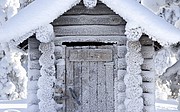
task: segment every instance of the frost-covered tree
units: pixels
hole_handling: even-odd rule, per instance
[[[1,43],[0,46],[0,90],[1,88],[0,95],[0,100],[3,99],[10,99],[25,98],[27,93],[26,92],[27,77],[26,70],[22,67],[20,59],[23,54],[24,53],[19,50],[15,49],[8,43]],[[0,0],[0,25],[1,25],[6,21],[12,17],[17,13],[20,8],[20,1],[18,0]],[[25,4],[22,1],[22,0],[21,1],[21,4]]]
[[[0,3],[0,8],[4,15],[3,18],[4,16],[6,21],[7,20],[16,14],[17,14],[18,10],[18,9],[20,6],[19,0],[1,0]],[[3,20],[2,22],[4,22]]]
[[[30,4],[30,3],[34,1],[35,0],[19,0],[20,4],[20,9],[24,8],[25,7]]]
[[[175,56],[178,61],[174,64],[171,66],[169,68],[167,63],[164,67],[165,68],[167,68],[165,72],[160,77],[160,78],[164,84],[168,85],[172,93],[171,95],[175,98],[177,98],[179,92],[180,86],[180,55],[179,50],[180,52],[179,42],[178,44],[172,47],[173,46],[169,46],[171,47],[171,52],[173,52],[172,54],[177,56]],[[176,26],[176,27],[180,29],[180,0],[164,0],[164,5],[159,6],[159,10],[157,12],[155,11],[157,15],[161,16],[163,18],[168,22]],[[180,102],[179,104],[178,108],[180,111]],[[151,1],[149,0],[143,0],[146,1]],[[151,7],[152,9],[153,11],[153,7]],[[157,3],[158,0],[156,0]],[[166,59],[168,56],[165,58]],[[169,58],[171,57],[170,55]],[[178,100],[180,101],[180,99]]]
[[[180,18],[180,1],[178,0],[166,0],[166,5],[161,6],[158,12],[158,15],[165,19],[168,22],[174,25],[178,28],[180,28],[179,20]],[[179,60],[175,64],[168,68],[165,73],[161,76],[159,77],[162,79],[163,83],[168,84],[169,88],[170,88],[172,93],[172,97],[177,98],[179,91],[179,86],[178,88],[179,82],[179,77],[177,73],[177,69],[175,65],[177,65],[177,63],[179,63]],[[176,54],[176,59],[179,59],[178,55],[177,49],[179,49],[179,45],[175,46],[172,47],[171,45],[171,50],[174,54],[175,56]],[[175,70],[172,70],[173,69]],[[172,71],[174,72],[171,72]]]
[[[157,51],[156,50],[156,54],[154,58],[155,65],[156,79],[155,77],[156,81],[156,98],[161,99],[167,99],[171,94],[169,87],[166,86],[170,86],[169,85],[165,83],[166,84],[162,83],[162,81],[163,80],[159,79],[159,75],[160,76],[164,73],[166,69],[174,63],[174,61],[176,61],[174,54],[170,49],[171,48],[162,48],[161,50]]]
[[[176,46],[171,46],[168,48],[169,47],[165,47],[158,51],[156,57],[155,56],[156,72],[159,77],[160,75],[160,80],[157,76],[156,80],[157,88],[158,88],[156,94],[159,97],[163,97],[162,92],[158,91],[160,89],[166,92],[167,92],[168,87],[170,89],[172,94],[171,94],[175,99],[178,95],[178,90],[179,92],[177,85],[179,84],[178,80],[178,76],[176,72],[174,71],[176,73],[171,72],[170,74],[171,69],[175,67],[173,64],[177,61],[178,57],[177,55],[177,51],[178,47]],[[180,15],[180,0],[141,0],[141,3],[146,7],[152,11],[156,14],[163,18],[168,22],[180,28],[180,19],[179,21]],[[165,72],[164,74],[162,73]],[[166,73],[165,71],[166,69]],[[170,67],[171,66],[173,67]],[[171,68],[168,68],[169,67]]]
[[[141,4],[143,5],[150,10],[155,13],[159,11],[159,7],[165,5],[166,0],[141,0]]]
[[[27,78],[25,69],[21,66],[21,61],[20,61],[22,53],[23,52],[17,52],[17,50],[14,51],[14,49],[10,49],[10,47],[7,42],[0,47],[3,49],[2,59],[0,61],[0,80],[1,90],[0,95],[0,99],[20,99],[25,98],[27,93],[26,92],[26,86]]]
[[[171,0],[173,1],[166,1],[166,4],[160,7],[158,13],[157,14],[163,18],[168,22],[174,25],[175,25],[176,21],[178,21],[180,17],[180,11],[179,0],[173,0],[175,1]]]

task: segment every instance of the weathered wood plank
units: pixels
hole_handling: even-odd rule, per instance
[[[73,15],[71,16],[62,16],[55,20],[52,24],[56,26],[73,25],[96,25],[94,24],[99,25],[116,25],[125,24],[126,22],[118,15]]]
[[[152,46],[142,46],[141,51],[143,58],[147,58],[150,59],[151,58],[152,59],[155,53],[154,47]]]
[[[106,77],[105,79],[106,75],[105,77],[105,67],[103,62],[99,62],[98,65],[98,112],[106,112],[106,95],[105,88],[106,90],[105,83]]]
[[[82,62],[82,112],[86,112],[84,111],[89,112],[89,99],[90,101],[89,94],[89,62]]]
[[[31,51],[29,53],[29,57],[31,61],[35,60],[39,60],[40,57],[42,53],[37,49],[31,49]]]
[[[98,5],[92,9],[88,9],[83,5],[78,5],[74,7],[70,10],[64,13],[64,15],[79,15],[77,14],[82,15],[87,15],[85,14],[89,15],[87,14],[91,15],[89,14],[94,15],[103,15],[107,14],[108,15],[115,14],[112,10],[105,5],[104,4],[100,4]]]
[[[119,59],[118,60],[118,69],[126,69],[126,65],[127,66],[125,58],[121,58]]]
[[[39,101],[39,99],[37,97],[37,93],[33,93],[29,94],[30,93],[29,91],[33,91],[32,92],[36,90],[28,90],[28,92],[29,92],[27,96],[27,100],[28,98],[27,102],[28,106],[33,105],[38,105]]]
[[[97,112],[97,81],[98,67],[97,69],[98,65],[98,62],[90,62],[90,66],[89,75],[90,75],[89,80],[90,81],[89,84],[89,90],[90,94],[89,92],[90,98],[89,96],[90,102],[89,106],[90,108],[90,112]]]
[[[140,41],[141,45],[148,46],[152,46],[153,44],[152,38],[151,40],[147,35],[142,35],[142,38],[141,36]]]
[[[28,80],[31,81],[37,81],[41,75],[40,74],[40,70],[32,69],[31,71],[29,68],[28,73]]]
[[[144,105],[147,106],[154,106],[155,104],[155,94],[151,93],[143,93],[143,96],[142,96],[144,100]]]
[[[105,63],[105,67],[106,71],[105,69],[106,73],[106,112],[114,112],[114,81],[113,83],[114,80],[114,76],[113,78],[114,72],[113,74],[114,69],[113,71],[114,67],[113,69],[114,63],[112,62],[108,63]]]
[[[66,100],[66,112],[74,112],[75,110],[74,100],[70,92],[69,88],[73,89],[74,91],[74,87],[72,86],[74,86],[74,82],[73,77],[74,79],[73,74],[73,62],[71,62],[68,60],[68,56],[66,59],[67,59],[66,62],[66,71],[67,69],[66,78],[66,95],[70,97]],[[70,48],[67,48],[66,56],[70,55],[69,54],[68,50],[73,48],[68,47]]]
[[[142,71],[142,75],[143,81],[148,82],[154,82],[155,80],[155,73],[152,71]]]
[[[142,65],[142,70],[146,70],[150,71],[154,70],[154,63],[153,59],[144,59],[144,61]]]
[[[35,61],[29,61],[28,65],[29,69],[35,69],[40,70],[41,67],[38,60],[33,60]]]
[[[124,34],[125,30],[125,26],[124,25],[112,26],[96,25],[83,25],[81,26],[61,26],[57,27],[59,26],[54,27],[55,35],[58,36],[121,36],[126,34]]]
[[[154,112],[155,110],[155,106],[144,106],[143,112]]]
[[[66,100],[61,98],[65,95],[66,95],[65,91],[66,93],[65,86],[65,60],[63,59],[59,59],[58,61],[57,59],[56,70],[57,68],[56,75],[56,79],[55,88],[55,92],[54,96],[55,96],[54,98],[56,102],[56,103],[65,105],[65,101]],[[65,106],[63,108],[63,112],[65,112]]]
[[[55,47],[54,51],[55,49],[54,53],[56,60],[63,58],[65,58],[65,48],[62,46],[55,46]]]
[[[81,62],[74,62],[74,90],[78,98],[78,102],[79,100],[81,103],[82,98],[81,100],[81,94],[82,90],[81,85],[81,76],[82,78],[81,73]],[[81,108],[79,104],[75,103],[75,110],[77,111],[81,111]]]
[[[117,72],[117,76],[114,78],[118,81],[123,81],[124,79],[124,77],[127,72],[126,70],[118,70]]]
[[[154,82],[143,82],[142,86],[141,87],[143,88],[143,92],[146,93],[155,93],[155,89],[154,91],[155,86]]]
[[[28,39],[28,49],[38,49],[40,44],[40,42],[35,38],[31,38],[33,37],[29,38]]]
[[[110,49],[72,49],[74,50],[70,50],[70,54],[69,59],[71,61],[112,61],[112,50]]]
[[[55,45],[57,46],[62,45],[63,42],[79,42],[77,41],[82,42],[106,42],[108,41],[110,43],[116,43],[121,45],[125,45],[127,40],[126,36],[60,36],[62,37],[56,36],[56,38],[54,40]]]
[[[126,46],[117,46],[117,54],[118,58],[125,58],[125,56],[127,52]]]

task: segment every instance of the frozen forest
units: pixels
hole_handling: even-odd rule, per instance
[[[43,90],[43,86],[48,83],[47,89],[52,89],[54,85],[55,79],[54,80],[55,66],[53,65],[55,58],[53,53],[55,48],[54,43],[47,43],[55,38],[52,29],[52,25],[48,24],[33,30],[37,37],[36,38],[42,42],[47,44],[41,44],[39,48],[42,54],[41,58],[39,60],[41,67],[42,65],[41,73],[42,75],[39,82],[35,81],[29,85],[29,88],[39,88],[38,93],[33,93],[29,96],[30,100],[26,101],[27,97],[28,73],[28,64],[27,62],[29,53],[28,55],[27,49],[21,48],[18,46],[19,40],[15,40],[14,45],[12,44],[12,40],[9,42],[4,42],[0,43],[0,112],[13,112],[11,111],[3,111],[6,109],[1,109],[2,104],[5,100],[5,104],[10,102],[17,103],[16,100],[21,101],[24,103],[28,102],[32,103],[40,101],[39,105],[42,112],[55,112],[54,107],[59,108],[63,105],[57,105],[51,97],[54,91],[49,91]],[[159,108],[157,107],[158,112],[165,112],[160,109],[176,112],[180,111],[180,55],[180,42],[175,42],[172,44],[164,43],[163,41],[159,43],[156,40],[154,45],[155,51],[154,60],[155,72],[155,98],[158,103],[161,102],[162,104]],[[180,30],[180,0],[131,0],[138,2],[156,15],[162,18]],[[0,0],[0,27],[8,21],[12,19],[17,14],[22,10],[35,1],[39,3],[44,1],[42,0]],[[90,9],[96,6],[96,0],[84,0],[84,5]],[[178,105],[177,109],[173,108],[174,110],[169,109],[168,107],[162,105],[165,104],[165,101],[174,102],[172,103]],[[28,112],[37,112],[39,111],[36,105],[31,105]],[[141,34],[133,34],[136,35],[140,35],[143,33],[138,28],[134,30]],[[58,65],[62,66],[65,62],[61,59]],[[43,60],[43,56],[49,56],[47,60]],[[127,32],[129,27],[133,24],[127,24]],[[49,107],[49,110],[43,110],[44,107]],[[141,60],[137,63],[143,63],[143,59],[139,58]],[[68,6],[63,6],[64,10],[66,10]],[[139,56],[140,55],[138,52],[134,52]],[[69,0],[70,2],[79,0]],[[50,72],[48,76],[46,72]],[[45,1],[51,1],[49,0],[43,0]],[[127,12],[124,10],[124,14]],[[30,36],[28,34],[24,36]],[[132,62],[128,60],[130,64]],[[127,112],[133,112],[132,110]],[[132,49],[127,49],[130,51]],[[36,74],[35,72],[31,74]],[[140,92],[143,90],[139,90]],[[45,98],[49,98],[48,100]],[[131,2],[128,3],[131,4]],[[20,19],[23,20],[23,18]],[[21,111],[24,112],[24,110]]]

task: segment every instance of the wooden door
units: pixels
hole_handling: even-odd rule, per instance
[[[114,88],[114,81],[113,83],[114,77],[113,75],[114,69],[113,55],[114,49],[113,51],[113,46],[107,45],[103,46],[85,46],[67,47],[66,50],[66,95],[70,97],[65,101],[66,106],[65,107],[66,112],[114,112],[114,91],[113,86]]]

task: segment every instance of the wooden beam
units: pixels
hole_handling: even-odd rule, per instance
[[[54,27],[54,31],[56,36],[122,36],[126,34],[124,34],[125,30],[125,26],[124,25],[112,26],[96,25],[83,25],[81,26],[66,26]]]

